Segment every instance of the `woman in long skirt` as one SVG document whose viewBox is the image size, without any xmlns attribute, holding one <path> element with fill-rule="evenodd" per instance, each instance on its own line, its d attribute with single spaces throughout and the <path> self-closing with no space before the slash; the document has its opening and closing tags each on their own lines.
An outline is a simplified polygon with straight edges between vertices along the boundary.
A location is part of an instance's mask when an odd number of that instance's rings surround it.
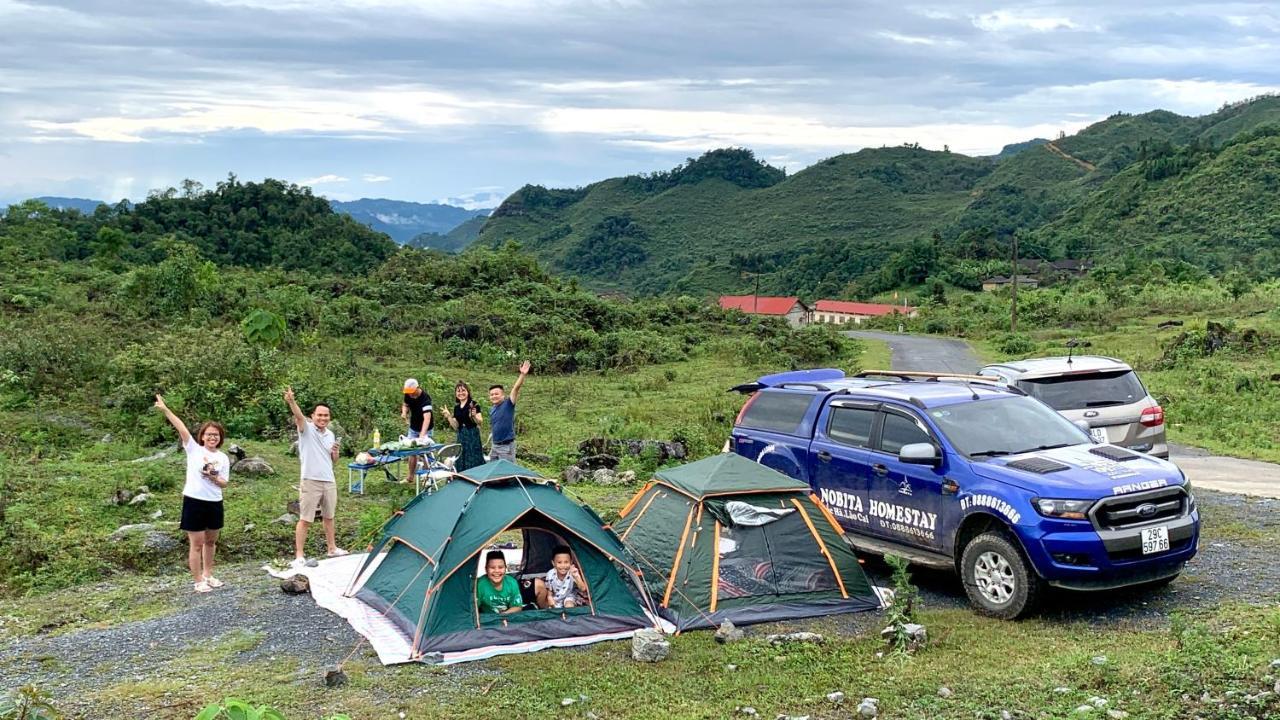
<svg viewBox="0 0 1280 720">
<path fill-rule="evenodd" d="M 473 400 L 469 386 L 460 380 L 455 387 L 455 395 L 457 402 L 451 413 L 445 409 L 445 416 L 451 427 L 457 431 L 457 437 L 462 450 L 455 464 L 455 470 L 459 472 L 484 464 L 485 460 L 482 447 L 479 429 L 483 422 L 483 417 L 479 405 Z"/>
</svg>

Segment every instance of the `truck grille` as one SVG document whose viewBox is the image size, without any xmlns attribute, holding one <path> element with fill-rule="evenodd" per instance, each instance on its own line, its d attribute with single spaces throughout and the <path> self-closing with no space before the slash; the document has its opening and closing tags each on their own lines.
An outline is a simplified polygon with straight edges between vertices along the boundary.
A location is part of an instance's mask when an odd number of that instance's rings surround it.
<svg viewBox="0 0 1280 720">
<path fill-rule="evenodd" d="M 1183 516 L 1187 509 L 1187 495 L 1181 487 L 1174 487 L 1129 495 L 1115 496 L 1101 500 L 1095 507 L 1092 513 L 1095 524 L 1101 529 L 1110 530 L 1119 530 L 1148 524 L 1156 521 L 1173 519 Z"/>
</svg>

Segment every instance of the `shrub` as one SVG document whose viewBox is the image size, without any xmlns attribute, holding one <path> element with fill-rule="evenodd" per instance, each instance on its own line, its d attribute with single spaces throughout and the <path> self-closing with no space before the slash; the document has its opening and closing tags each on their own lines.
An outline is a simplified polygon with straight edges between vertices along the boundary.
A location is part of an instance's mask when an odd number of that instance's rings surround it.
<svg viewBox="0 0 1280 720">
<path fill-rule="evenodd" d="M 1035 349 L 1036 345 L 1030 338 L 1025 335 L 1013 333 L 1006 333 L 996 339 L 995 343 L 995 347 L 1002 353 L 1009 356 L 1023 356 L 1032 353 Z"/>
</svg>

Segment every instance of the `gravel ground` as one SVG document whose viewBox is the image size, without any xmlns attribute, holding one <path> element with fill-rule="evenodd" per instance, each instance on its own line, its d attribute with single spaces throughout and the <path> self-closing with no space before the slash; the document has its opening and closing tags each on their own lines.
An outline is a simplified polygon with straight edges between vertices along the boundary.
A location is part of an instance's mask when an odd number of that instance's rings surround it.
<svg viewBox="0 0 1280 720">
<path fill-rule="evenodd" d="M 188 580 L 176 576 L 160 580 L 138 592 L 169 593 L 186 602 L 178 612 L 102 628 L 86 628 L 15 638 L 0 644 L 0 673 L 8 687 L 35 682 L 66 703 L 104 685 L 153 677 L 168 662 L 221 641 L 242 642 L 250 648 L 237 655 L 240 662 L 278 659 L 301 665 L 300 674 L 313 673 L 318 678 L 322 668 L 343 659 L 360 640 L 344 621 L 315 605 L 308 595 L 292 596 L 279 592 L 278 582 L 253 565 L 243 564 L 222 569 L 226 587 L 206 595 L 191 594 Z M 1099 593 L 1053 592 L 1040 613 L 1040 618 L 1119 628 L 1147 628 L 1164 626 L 1173 611 L 1210 608 L 1224 601 L 1275 602 L 1280 584 L 1280 563 L 1275 563 L 1272 540 L 1265 538 L 1249 542 L 1210 539 L 1201 543 L 1200 552 L 1174 584 L 1160 590 Z M 1214 517 L 1236 518 L 1250 530 L 1274 538 L 1280 530 L 1280 501 L 1202 491 L 1197 494 L 1203 511 Z M 962 608 L 968 605 L 958 579 L 946 573 L 918 569 L 913 573 L 927 608 Z M 851 636 L 877 632 L 882 619 L 879 615 L 866 613 L 832 618 L 834 630 Z M 448 667 L 441 675 L 432 676 L 432 685 L 454 684 L 463 677 L 489 672 L 483 663 Z M 866 566 L 874 581 L 887 585 L 888 574 L 884 564 L 872 559 Z M 808 621 L 772 624 L 768 632 L 811 628 Z M 361 656 L 377 663 L 367 645 L 360 650 Z"/>
</svg>

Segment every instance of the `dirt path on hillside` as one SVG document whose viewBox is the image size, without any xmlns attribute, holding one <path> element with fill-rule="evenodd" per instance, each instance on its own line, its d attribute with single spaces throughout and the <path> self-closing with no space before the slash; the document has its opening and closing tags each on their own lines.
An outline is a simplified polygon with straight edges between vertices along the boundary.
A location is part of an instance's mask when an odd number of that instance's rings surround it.
<svg viewBox="0 0 1280 720">
<path fill-rule="evenodd" d="M 1083 169 L 1091 172 L 1096 170 L 1096 166 L 1093 164 L 1078 158 L 1069 154 L 1060 148 L 1053 142 L 1045 143 L 1045 147 L 1051 152 L 1077 165 Z"/>
</svg>

